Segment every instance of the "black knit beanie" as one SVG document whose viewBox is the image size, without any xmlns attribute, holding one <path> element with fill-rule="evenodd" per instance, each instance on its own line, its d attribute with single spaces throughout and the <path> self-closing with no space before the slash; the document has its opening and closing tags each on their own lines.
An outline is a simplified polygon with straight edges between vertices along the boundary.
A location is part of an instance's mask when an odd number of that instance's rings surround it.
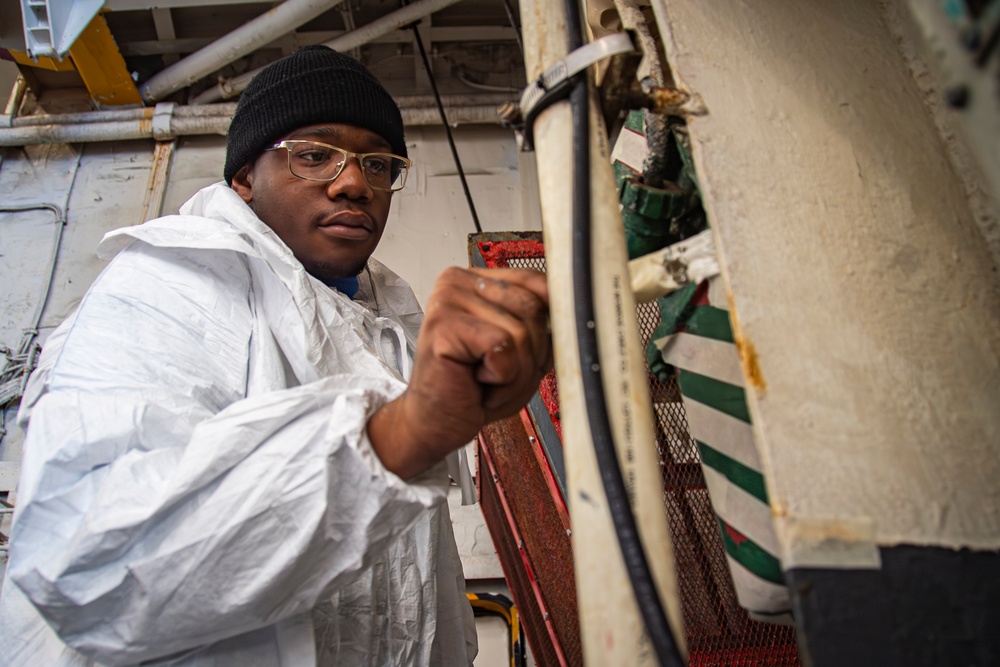
<svg viewBox="0 0 1000 667">
<path fill-rule="evenodd" d="M 357 60 L 321 45 L 305 46 L 292 54 L 270 64 L 254 77 L 240 98 L 227 135 L 227 149 L 224 176 L 230 186 L 237 171 L 290 131 L 312 124 L 331 122 L 357 125 L 378 134 L 389 142 L 393 153 L 406 157 L 403 122 L 398 106 L 378 81 Z"/>
</svg>

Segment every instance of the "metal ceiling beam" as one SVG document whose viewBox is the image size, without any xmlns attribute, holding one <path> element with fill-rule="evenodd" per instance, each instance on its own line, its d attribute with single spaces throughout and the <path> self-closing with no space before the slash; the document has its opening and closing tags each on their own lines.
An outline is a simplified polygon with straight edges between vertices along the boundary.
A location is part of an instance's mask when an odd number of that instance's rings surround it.
<svg viewBox="0 0 1000 667">
<path fill-rule="evenodd" d="M 176 36 L 170 8 L 157 8 L 152 10 L 152 15 L 157 36 L 157 41 L 175 40 Z M 179 56 L 175 53 L 166 53 L 164 59 L 164 63 L 168 66 L 172 65 L 179 60 Z"/>
<path fill-rule="evenodd" d="M 500 26 L 451 26 L 447 27 L 430 27 L 430 41 L 435 43 L 456 42 L 471 43 L 516 42 L 516 33 L 512 28 Z M 123 56 L 142 56 L 192 53 L 210 44 L 213 40 L 209 38 L 185 38 L 181 39 L 170 39 L 134 41 L 119 41 L 119 47 Z M 347 35 L 349 31 L 327 31 L 294 32 L 293 39 L 296 47 L 332 41 Z M 412 33 L 405 30 L 396 30 L 373 39 L 368 43 L 387 44 L 407 44 L 413 42 Z M 264 48 L 272 46 L 268 44 Z"/>
<path fill-rule="evenodd" d="M 168 95 L 191 84 L 207 75 L 288 33 L 336 5 L 343 0 L 287 0 L 206 47 L 158 73 L 141 85 L 140 91 L 144 100 L 149 103 L 161 100 Z"/>
<path fill-rule="evenodd" d="M 208 5 L 216 6 L 242 4 L 269 3 L 273 4 L 273 0 L 145 0 L 105 0 L 104 8 L 111 11 L 142 11 L 162 8 L 167 9 L 194 7 L 202 7 Z"/>
<path fill-rule="evenodd" d="M 329 47 L 342 52 L 355 48 L 440 10 L 456 3 L 461 0 L 419 0 L 413 3 L 373 21 L 358 29 L 325 43 Z M 192 102 L 196 104 L 204 104 L 238 96 L 262 67 L 220 83 L 197 96 Z"/>
</svg>

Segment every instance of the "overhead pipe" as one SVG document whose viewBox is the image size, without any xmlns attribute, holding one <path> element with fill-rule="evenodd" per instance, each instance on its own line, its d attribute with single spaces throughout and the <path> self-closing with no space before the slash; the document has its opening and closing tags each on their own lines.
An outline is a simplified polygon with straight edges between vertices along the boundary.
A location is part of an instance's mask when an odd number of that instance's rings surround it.
<svg viewBox="0 0 1000 667">
<path fill-rule="evenodd" d="M 505 103 L 515 101 L 520 91 L 513 93 L 492 92 L 488 94 L 466 94 L 442 95 L 441 100 L 446 108 L 470 106 L 483 106 L 492 105 L 497 107 Z M 436 99 L 434 95 L 413 95 L 393 97 L 401 109 L 411 108 L 436 108 Z"/>
<path fill-rule="evenodd" d="M 22 127 L 57 124 L 61 125 L 106 122 L 119 122 L 151 118 L 153 107 L 148 108 L 136 108 L 116 110 L 105 110 L 59 114 L 43 114 L 14 118 L 10 126 L 15 127 Z"/>
<path fill-rule="evenodd" d="M 499 124 L 499 118 L 497 114 L 497 105 L 478 105 L 451 107 L 446 109 L 449 124 L 453 127 L 464 124 Z M 404 126 L 423 126 L 440 125 L 440 116 L 436 108 L 401 108 Z"/>
<path fill-rule="evenodd" d="M 428 15 L 459 2 L 461 0 L 419 0 L 374 21 L 360 28 L 343 34 L 323 44 L 339 52 L 345 52 L 363 45 L 383 35 L 419 20 Z M 236 97 L 244 90 L 252 79 L 263 68 L 259 68 L 219 83 L 203 92 L 191 100 L 192 104 L 206 104 Z"/>
<path fill-rule="evenodd" d="M 20 108 L 27 89 L 27 85 L 25 77 L 19 74 L 12 89 L 4 111 L 4 116 L 16 116 Z"/>
<path fill-rule="evenodd" d="M 8 127 L 21 127 L 47 125 L 64 125 L 109 122 L 120 122 L 147 119 L 153 119 L 154 107 L 142 108 L 104 110 L 58 114 L 44 114 L 11 118 Z M 448 95 L 442 96 L 443 105 L 462 118 L 479 117 L 480 111 L 464 112 L 460 109 L 493 108 L 514 100 L 511 94 L 482 94 L 480 95 Z M 224 102 L 211 105 L 174 105 L 172 113 L 175 117 L 187 118 L 224 116 L 231 118 L 237 106 L 236 102 Z M 433 95 L 396 96 L 397 103 L 404 113 L 412 112 L 415 119 L 423 118 L 423 110 L 432 111 L 436 109 L 436 101 Z M 429 123 L 423 122 L 416 122 L 411 124 L 423 125 Z"/>
<path fill-rule="evenodd" d="M 37 125 L 15 128 L 5 128 L 0 131 L 0 146 L 19 146 L 41 144 L 114 142 L 141 139 L 155 138 L 151 120 L 132 121 L 87 123 L 70 125 Z M 172 136 L 182 136 L 212 134 L 225 135 L 230 122 L 230 118 L 199 118 L 197 119 L 173 119 L 169 126 Z"/>
<path fill-rule="evenodd" d="M 166 140 L 181 136 L 208 135 L 226 135 L 235 107 L 235 102 L 201 106 L 178 106 L 161 115 L 162 120 L 157 124 L 155 108 L 106 111 L 12 118 L 12 127 L 0 127 L 0 146 L 17 146 L 60 143 L 87 143 L 149 139 Z M 448 106 L 447 114 L 451 125 L 470 124 L 498 124 L 496 105 L 490 104 Z M 440 115 L 435 107 L 403 107 L 401 109 L 404 125 L 409 127 L 440 125 Z"/>
<path fill-rule="evenodd" d="M 155 113 L 155 107 L 143 108 L 92 111 L 60 114 L 26 116 L 13 119 L 11 127 L 23 127 L 47 125 L 64 125 L 124 122 L 142 120 L 152 120 Z M 195 107 L 174 105 L 171 112 L 173 116 L 183 118 L 210 117 L 224 117 L 231 118 L 236 108 L 236 103 L 225 103 L 216 105 Z"/>
<path fill-rule="evenodd" d="M 292 31 L 340 3 L 343 0 L 287 0 L 281 4 L 196 52 L 159 72 L 140 86 L 140 94 L 147 104 L 157 102 L 174 92 L 190 85 L 226 65 Z"/>
<path fill-rule="evenodd" d="M 179 107 L 171 103 L 161 103 L 152 108 L 111 110 L 51 115 L 43 115 L 14 118 L 9 128 L 0 128 L 0 146 L 15 146 L 58 143 L 88 143 L 152 138 L 166 141 L 175 137 L 206 134 L 226 135 L 235 107 L 233 103 L 214 105 L 207 107 Z"/>
</svg>

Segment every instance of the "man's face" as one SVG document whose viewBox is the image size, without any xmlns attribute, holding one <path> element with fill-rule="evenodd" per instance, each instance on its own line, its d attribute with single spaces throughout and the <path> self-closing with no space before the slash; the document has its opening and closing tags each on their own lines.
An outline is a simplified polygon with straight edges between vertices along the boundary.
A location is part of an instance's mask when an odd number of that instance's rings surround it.
<svg viewBox="0 0 1000 667">
<path fill-rule="evenodd" d="M 326 281 L 358 275 L 378 244 L 383 233 L 389 211 L 392 192 L 372 189 L 365 180 L 357 159 L 350 159 L 333 182 L 319 182 L 300 179 L 289 172 L 286 149 L 265 150 L 255 161 L 242 168 L 233 178 L 232 187 L 254 211 L 284 242 L 312 276 Z M 312 140 L 360 153 L 375 152 L 391 152 L 390 144 L 378 134 L 356 126 L 336 123 L 322 123 L 301 128 L 285 135 L 281 139 Z"/>
</svg>

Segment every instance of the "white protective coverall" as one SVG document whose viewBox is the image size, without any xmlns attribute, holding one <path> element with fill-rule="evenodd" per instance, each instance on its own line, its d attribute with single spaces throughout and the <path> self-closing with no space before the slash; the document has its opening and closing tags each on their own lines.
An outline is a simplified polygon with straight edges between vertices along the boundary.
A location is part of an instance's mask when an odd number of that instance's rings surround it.
<svg viewBox="0 0 1000 667">
<path fill-rule="evenodd" d="M 366 437 L 366 420 L 377 408 L 403 392 L 422 315 L 410 287 L 373 259 L 360 277 L 361 289 L 353 301 L 307 274 L 291 252 L 231 189 L 220 183 L 198 192 L 180 213 L 108 234 L 99 248 L 103 257 L 118 254 L 93 285 L 74 314 L 51 335 L 22 402 L 20 421 L 29 421 L 0 620 L 0 661 L 10 667 L 140 663 L 223 667 L 327 665 L 467 665 L 476 653 L 475 628 L 445 499 L 447 481 L 444 464 L 408 484 L 384 468 Z"/>
</svg>

